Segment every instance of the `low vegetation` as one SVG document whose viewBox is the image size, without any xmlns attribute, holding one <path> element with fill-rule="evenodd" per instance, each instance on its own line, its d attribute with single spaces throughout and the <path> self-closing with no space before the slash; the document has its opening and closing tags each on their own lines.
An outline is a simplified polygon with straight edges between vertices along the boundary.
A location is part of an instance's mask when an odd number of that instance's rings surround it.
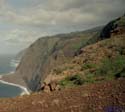
<svg viewBox="0 0 125 112">
<path fill-rule="evenodd" d="M 97 67 L 96 66 L 92 66 L 94 64 L 90 64 L 90 63 L 86 65 L 85 64 L 86 69 L 94 67 L 92 68 L 95 68 L 96 67 L 96 68 L 95 72 L 90 72 L 86 73 L 86 81 L 90 83 L 92 83 L 96 81 L 99 81 L 99 79 L 102 80 L 110 80 L 122 77 L 125 77 L 125 56 L 121 55 L 117 56 L 113 58 L 106 58 L 102 60 L 102 62 L 101 66 Z"/>
<path fill-rule="evenodd" d="M 116 24 L 118 24 L 120 26 L 124 26 L 125 24 L 125 17 L 121 17 L 119 21 L 116 22 Z"/>
<path fill-rule="evenodd" d="M 82 67 L 83 71 L 85 69 L 89 69 L 97 67 L 96 66 L 96 64 L 92 63 L 85 63 L 87 64 L 83 64 Z"/>
<path fill-rule="evenodd" d="M 120 55 L 118 56 L 117 56 L 113 58 L 105 58 L 103 59 L 101 64 L 100 66 L 96 66 L 96 65 L 92 63 L 88 63 L 84 64 L 83 69 L 86 70 L 84 69 L 88 69 L 88 70 L 88 72 L 86 73 L 84 78 L 79 74 L 74 75 L 70 76 L 67 77 L 60 81 L 59 84 L 63 87 L 69 87 L 81 85 L 87 83 L 93 83 L 98 82 L 104 80 L 109 80 L 116 79 L 121 77 L 125 77 L 125 56 L 121 55 Z M 90 71 L 89 70 L 89 69 L 93 69 L 92 68 L 96 69 L 96 70 L 92 72 Z"/>
<path fill-rule="evenodd" d="M 84 84 L 84 81 L 82 77 L 78 74 L 72 76 L 68 76 L 64 79 L 59 82 L 60 85 L 64 87 L 69 87 L 76 86 Z"/>
<path fill-rule="evenodd" d="M 78 50 L 84 45 L 86 44 L 86 40 L 82 40 L 82 41 L 78 43 L 73 45 L 73 49 Z"/>
<path fill-rule="evenodd" d="M 99 67 L 95 73 L 96 76 L 99 76 L 112 77 L 114 78 L 123 77 L 125 73 L 125 56 L 119 55 L 120 56 L 115 56 L 117 57 L 110 59 L 112 58 L 107 58 L 102 61 L 102 65 Z"/>
</svg>

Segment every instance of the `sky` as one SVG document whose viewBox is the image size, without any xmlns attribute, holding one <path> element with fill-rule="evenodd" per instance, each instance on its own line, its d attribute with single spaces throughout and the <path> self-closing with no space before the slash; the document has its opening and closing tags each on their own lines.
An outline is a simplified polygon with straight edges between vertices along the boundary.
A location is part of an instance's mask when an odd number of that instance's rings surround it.
<svg viewBox="0 0 125 112">
<path fill-rule="evenodd" d="M 0 0 L 0 54 L 15 54 L 26 48 L 32 43 L 39 38 L 48 35 L 52 35 L 62 33 L 77 31 L 79 31 L 105 24 L 111 20 L 123 15 L 125 12 L 125 0 Z"/>
</svg>

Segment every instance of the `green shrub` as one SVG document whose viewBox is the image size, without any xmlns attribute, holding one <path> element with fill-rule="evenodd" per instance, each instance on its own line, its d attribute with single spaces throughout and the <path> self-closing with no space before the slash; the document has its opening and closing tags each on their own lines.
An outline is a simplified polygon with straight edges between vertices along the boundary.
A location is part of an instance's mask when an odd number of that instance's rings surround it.
<svg viewBox="0 0 125 112">
<path fill-rule="evenodd" d="M 125 56 L 121 55 L 118 55 L 120 56 L 116 56 L 115 58 L 106 58 L 103 60 L 101 65 L 97 67 L 95 64 L 91 64 L 91 63 L 84 64 L 84 67 L 85 69 L 96 68 L 96 71 L 91 73 L 90 71 L 86 73 L 85 77 L 84 78 L 79 75 L 81 74 L 77 74 L 75 75 L 69 76 L 60 81 L 59 84 L 63 87 L 72 87 L 80 85 L 87 83 L 93 83 L 104 80 L 111 80 L 115 78 L 124 77 L 125 77 Z"/>
<path fill-rule="evenodd" d="M 85 82 L 88 83 L 94 83 L 95 82 L 95 78 L 94 74 L 88 73 L 86 76 Z"/>
<path fill-rule="evenodd" d="M 64 87 L 69 87 L 81 85 L 85 82 L 84 81 L 80 75 L 72 75 L 74 76 L 69 76 L 59 82 L 60 85 Z"/>
<path fill-rule="evenodd" d="M 93 63 L 86 63 L 82 65 L 82 69 L 87 69 L 96 68 L 96 65 Z"/>
<path fill-rule="evenodd" d="M 117 26 L 125 26 L 125 17 L 123 17 L 118 21 L 115 23 L 119 25 Z"/>
<path fill-rule="evenodd" d="M 122 72 L 121 72 L 120 76 L 123 77 L 125 77 L 125 70 Z"/>
<path fill-rule="evenodd" d="M 116 49 L 119 53 L 120 55 L 124 55 L 125 53 L 125 49 L 122 47 L 117 47 Z"/>
<path fill-rule="evenodd" d="M 124 73 L 125 65 L 125 57 L 121 55 L 119 56 L 117 56 L 114 58 L 113 59 L 107 58 L 102 61 L 102 66 L 100 66 L 97 70 L 95 74 L 98 75 L 105 76 L 108 77 L 106 76 L 111 77 L 115 77 L 119 76 L 119 77 L 123 76 L 123 75 L 125 72 Z"/>
</svg>

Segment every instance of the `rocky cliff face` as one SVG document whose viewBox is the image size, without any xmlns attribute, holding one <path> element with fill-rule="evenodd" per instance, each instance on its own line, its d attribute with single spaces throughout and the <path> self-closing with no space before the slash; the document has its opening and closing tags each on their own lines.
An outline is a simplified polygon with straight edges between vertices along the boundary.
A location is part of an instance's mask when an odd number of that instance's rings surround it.
<svg viewBox="0 0 125 112">
<path fill-rule="evenodd" d="M 39 39 L 29 47 L 25 53 L 25 54 L 22 59 L 21 62 L 17 68 L 14 76 L 12 77 L 16 77 L 16 79 L 15 83 L 18 83 L 25 86 L 30 90 L 32 91 L 36 91 L 40 89 L 41 85 L 49 72 L 53 69 L 62 64 L 70 60 L 75 56 L 77 52 L 82 46 L 86 45 L 89 39 L 96 35 L 99 30 L 100 32 L 100 28 L 97 28 L 95 31 L 94 29 L 82 32 L 78 32 L 74 33 L 57 35 L 50 37 L 44 37 Z M 10 78 L 11 80 L 9 81 L 13 82 L 12 79 L 12 78 Z M 17 81 L 18 80 L 20 81 Z"/>
<path fill-rule="evenodd" d="M 121 30 L 125 30 L 125 28 L 122 27 L 125 27 L 125 16 L 121 16 L 123 17 L 120 17 L 108 23 L 102 30 L 100 34 L 100 38 L 103 39 L 110 38 L 112 33 L 118 34 L 117 33 L 119 32 L 120 34 Z"/>
</svg>

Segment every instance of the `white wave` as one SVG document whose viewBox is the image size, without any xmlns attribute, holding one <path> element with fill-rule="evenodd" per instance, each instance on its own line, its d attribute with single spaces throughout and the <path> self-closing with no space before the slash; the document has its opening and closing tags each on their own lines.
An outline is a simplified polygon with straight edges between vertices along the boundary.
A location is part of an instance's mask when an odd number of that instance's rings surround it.
<svg viewBox="0 0 125 112">
<path fill-rule="evenodd" d="M 18 87 L 22 89 L 22 93 L 20 94 L 21 96 L 26 94 L 27 95 L 31 94 L 30 93 L 27 89 L 26 87 L 16 84 L 8 82 L 1 80 L 0 81 L 1 83 L 13 86 Z"/>
<path fill-rule="evenodd" d="M 19 59 L 12 59 L 10 62 L 10 66 L 15 67 L 15 68 L 19 65 L 20 61 Z"/>
<path fill-rule="evenodd" d="M 8 75 L 16 73 L 15 72 L 15 71 L 11 71 Z"/>
</svg>

